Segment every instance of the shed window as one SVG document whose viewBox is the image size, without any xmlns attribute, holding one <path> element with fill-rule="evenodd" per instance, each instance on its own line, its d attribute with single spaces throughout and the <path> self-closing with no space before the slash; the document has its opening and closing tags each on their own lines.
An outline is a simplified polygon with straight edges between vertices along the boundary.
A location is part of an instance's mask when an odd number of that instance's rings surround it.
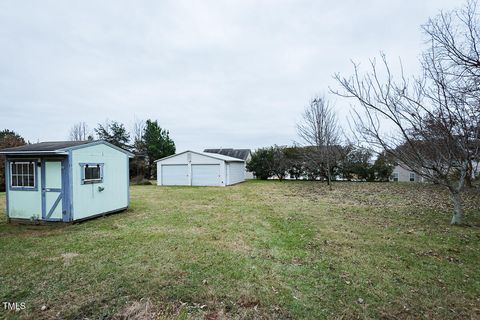
<svg viewBox="0 0 480 320">
<path fill-rule="evenodd" d="M 103 164 L 83 164 L 82 167 L 82 183 L 84 184 L 99 183 L 103 182 Z"/>
<path fill-rule="evenodd" d="M 35 173 L 36 169 L 35 162 L 10 162 L 10 183 L 11 187 L 16 188 L 35 188 L 35 180 L 36 176 Z"/>
</svg>

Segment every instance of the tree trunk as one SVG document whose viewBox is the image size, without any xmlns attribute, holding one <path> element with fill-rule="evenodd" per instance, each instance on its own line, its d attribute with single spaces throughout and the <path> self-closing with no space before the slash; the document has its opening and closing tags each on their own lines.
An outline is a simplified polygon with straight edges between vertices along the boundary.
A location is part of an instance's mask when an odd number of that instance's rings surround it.
<svg viewBox="0 0 480 320">
<path fill-rule="evenodd" d="M 460 178 L 458 182 L 457 186 L 448 186 L 451 193 L 451 198 L 454 205 L 454 209 L 453 216 L 451 222 L 452 225 L 458 225 L 462 223 L 463 213 L 463 205 L 461 195 L 461 193 L 464 189 L 469 167 L 469 161 L 460 169 Z"/>
<path fill-rule="evenodd" d="M 472 182 L 473 168 L 473 164 L 471 160 L 469 160 L 467 166 L 467 171 L 465 179 L 465 186 L 468 188 L 472 188 Z"/>
<path fill-rule="evenodd" d="M 453 215 L 451 222 L 452 225 L 458 225 L 462 223 L 463 212 L 463 208 L 461 196 L 459 192 L 455 190 L 451 191 L 451 198 L 454 206 Z"/>
<path fill-rule="evenodd" d="M 329 186 L 329 190 L 332 190 L 331 182 L 330 169 L 330 165 L 328 161 L 327 164 L 327 185 Z"/>
</svg>

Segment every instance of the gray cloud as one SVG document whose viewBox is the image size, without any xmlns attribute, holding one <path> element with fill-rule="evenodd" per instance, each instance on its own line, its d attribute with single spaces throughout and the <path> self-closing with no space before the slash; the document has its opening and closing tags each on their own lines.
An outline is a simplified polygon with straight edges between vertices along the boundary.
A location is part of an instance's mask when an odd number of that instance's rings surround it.
<svg viewBox="0 0 480 320">
<path fill-rule="evenodd" d="M 400 56 L 409 73 L 417 70 L 417 58 L 423 46 L 420 25 L 443 8 L 449 9 L 462 5 L 460 0 L 396 1 L 167 1 L 1 1 L 0 9 L 0 126 L 16 130 L 31 141 L 67 139 L 70 125 L 83 120 L 93 127 L 107 118 L 118 120 L 131 127 L 135 118 L 157 118 L 161 125 L 170 130 L 179 150 L 209 147 L 258 147 L 273 144 L 288 144 L 296 139 L 295 124 L 309 98 L 318 93 L 328 93 L 328 86 L 336 86 L 331 77 L 336 71 L 348 75 L 351 71 L 350 58 L 365 63 L 382 50 L 395 61 Z M 350 102 L 329 96 L 335 102 L 343 125 Z"/>
</svg>

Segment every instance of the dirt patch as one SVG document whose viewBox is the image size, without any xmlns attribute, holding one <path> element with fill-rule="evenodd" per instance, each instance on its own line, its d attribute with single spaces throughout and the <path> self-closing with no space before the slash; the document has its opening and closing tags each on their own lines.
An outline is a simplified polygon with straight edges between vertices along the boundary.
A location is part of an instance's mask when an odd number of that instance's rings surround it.
<svg viewBox="0 0 480 320">
<path fill-rule="evenodd" d="M 241 237 L 236 237 L 232 239 L 227 239 L 224 243 L 225 247 L 232 251 L 245 253 L 252 252 L 253 248 Z"/>
</svg>

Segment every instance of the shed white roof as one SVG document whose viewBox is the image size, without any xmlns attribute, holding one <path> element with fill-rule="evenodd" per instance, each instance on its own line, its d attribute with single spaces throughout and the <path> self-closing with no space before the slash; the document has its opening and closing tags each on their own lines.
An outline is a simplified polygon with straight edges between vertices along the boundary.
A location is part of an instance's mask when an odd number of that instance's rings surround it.
<svg viewBox="0 0 480 320">
<path fill-rule="evenodd" d="M 190 151 L 192 150 L 187 150 L 173 155 L 162 158 L 155 161 L 156 162 L 162 161 L 179 155 L 189 152 L 201 155 L 219 160 L 222 160 L 228 162 L 244 162 L 244 160 L 227 156 L 222 155 L 220 154 L 204 152 Z"/>
</svg>

